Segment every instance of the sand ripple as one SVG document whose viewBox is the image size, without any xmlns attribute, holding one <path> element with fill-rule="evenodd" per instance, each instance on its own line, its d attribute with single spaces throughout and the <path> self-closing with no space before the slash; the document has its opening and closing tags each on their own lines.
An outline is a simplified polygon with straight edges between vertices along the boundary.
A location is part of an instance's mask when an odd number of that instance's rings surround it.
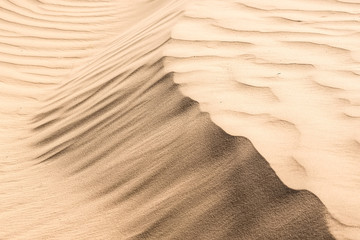
<svg viewBox="0 0 360 240">
<path fill-rule="evenodd" d="M 284 1 L 274 4 L 265 4 L 260 1 L 130 1 L 73 1 L 67 0 L 37 1 L 2 0 L 0 14 L 0 227 L 0 239 L 332 239 L 327 226 L 338 239 L 356 239 L 358 231 L 359 220 L 357 185 L 360 134 L 356 128 L 359 124 L 359 52 L 356 48 L 358 33 L 356 2 L 306 1 L 300 4 Z M 311 190 L 291 190 L 280 181 L 293 188 Z"/>
</svg>

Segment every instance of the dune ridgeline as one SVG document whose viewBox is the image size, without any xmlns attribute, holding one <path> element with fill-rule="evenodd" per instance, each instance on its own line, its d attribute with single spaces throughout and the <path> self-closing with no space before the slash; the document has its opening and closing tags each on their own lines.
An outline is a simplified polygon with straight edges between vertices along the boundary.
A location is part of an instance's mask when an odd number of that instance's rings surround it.
<svg viewBox="0 0 360 240">
<path fill-rule="evenodd" d="M 1 0 L 0 16 L 0 240 L 40 239 L 264 239 L 297 239 L 301 240 L 360 239 L 360 71 L 359 24 L 360 4 L 353 0 L 339 1 L 333 0 L 301 1 L 283 0 L 273 3 L 257 0 L 204 0 L 200 1 L 172 0 L 136 1 Z"/>
</svg>

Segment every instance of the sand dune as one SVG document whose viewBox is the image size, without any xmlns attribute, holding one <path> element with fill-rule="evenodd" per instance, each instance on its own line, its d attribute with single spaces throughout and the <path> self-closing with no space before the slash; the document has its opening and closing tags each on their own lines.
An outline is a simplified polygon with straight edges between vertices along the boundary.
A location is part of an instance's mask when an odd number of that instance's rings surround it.
<svg viewBox="0 0 360 240">
<path fill-rule="evenodd" d="M 294 3 L 294 1 L 279 1 L 271 4 L 263 1 L 200 1 L 188 7 L 184 17 L 173 29 L 171 44 L 167 47 L 166 54 L 170 58 L 167 65 L 168 71 L 174 71 L 174 81 L 180 84 L 182 92 L 199 102 L 202 110 L 210 113 L 211 119 L 228 133 L 235 136 L 245 136 L 250 139 L 261 154 L 266 158 L 281 180 L 291 188 L 310 190 L 320 198 L 334 217 L 344 225 L 355 227 L 348 232 L 358 231 L 360 220 L 360 193 L 358 188 L 360 164 L 360 125 L 359 112 L 360 82 L 359 71 L 360 63 L 358 41 L 359 37 L 358 4 L 344 1 L 309 1 Z M 359 233 L 352 236 L 355 240 Z"/>
<path fill-rule="evenodd" d="M 231 1 L 122 1 L 3 1 L 1 5 L 0 26 L 0 126 L 0 227 L 0 239 L 335 239 L 358 239 L 360 222 L 359 176 L 360 136 L 359 130 L 360 102 L 358 31 L 358 4 L 354 1 L 279 1 L 274 4 L 247 0 Z"/>
</svg>

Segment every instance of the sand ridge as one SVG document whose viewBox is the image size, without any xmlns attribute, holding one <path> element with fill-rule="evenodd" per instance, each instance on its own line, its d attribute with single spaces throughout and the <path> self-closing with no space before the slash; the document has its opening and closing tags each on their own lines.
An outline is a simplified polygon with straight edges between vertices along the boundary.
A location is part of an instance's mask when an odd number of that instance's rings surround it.
<svg viewBox="0 0 360 240">
<path fill-rule="evenodd" d="M 172 32 L 172 39 L 165 51 L 167 58 L 166 66 L 170 71 L 174 71 L 174 81 L 179 84 L 182 92 L 199 102 L 202 111 L 210 113 L 211 119 L 228 133 L 235 136 L 245 136 L 250 139 L 261 154 L 265 157 L 282 181 L 291 188 L 300 189 L 308 189 L 317 195 L 335 218 L 343 224 L 349 226 L 349 235 L 340 237 L 357 239 L 360 218 L 360 194 L 358 189 L 360 164 L 360 139 L 359 98 L 360 94 L 359 49 L 358 45 L 359 29 L 357 3 L 344 1 L 307 1 L 303 2 L 281 1 L 274 3 L 267 3 L 260 1 L 211 1 L 199 1 L 189 6 L 185 12 L 185 17 L 177 23 Z"/>
<path fill-rule="evenodd" d="M 229 1 L 134 1 L 130 4 L 120 1 L 2 1 L 0 25 L 1 79 L 1 120 L 2 126 L 0 176 L 0 224 L 8 227 L 0 229 L 0 239 L 132 239 L 290 239 L 332 239 L 326 224 L 339 239 L 356 239 L 357 229 L 337 226 L 357 218 L 356 212 L 339 215 L 337 201 L 329 202 L 316 185 L 329 180 L 326 170 L 316 182 L 310 173 L 324 166 L 314 162 L 307 165 L 293 151 L 303 136 L 321 142 L 325 156 L 332 137 L 328 129 L 338 123 L 344 127 L 334 130 L 337 142 L 350 139 L 354 145 L 347 144 L 347 163 L 356 156 L 357 137 L 349 137 L 349 128 L 357 125 L 357 89 L 356 52 L 345 49 L 337 40 L 345 41 L 351 50 L 355 44 L 356 24 L 352 23 L 343 29 L 332 21 L 351 21 L 356 14 L 349 3 L 332 3 L 341 12 L 330 22 L 334 29 L 323 29 L 324 37 L 315 31 L 323 28 L 317 16 L 310 8 L 317 7 L 322 14 L 327 11 L 322 4 L 309 2 L 303 11 L 290 11 L 284 0 L 283 10 L 270 5 Z M 332 114 L 333 109 L 348 106 L 339 119 L 333 119 L 316 135 L 305 117 L 299 117 L 293 106 L 301 106 L 304 94 L 313 106 L 305 105 L 301 110 L 313 114 L 318 123 Z M 299 22 L 284 19 L 294 16 L 310 18 L 315 24 L 304 24 L 303 32 L 288 33 Z M 282 58 L 276 49 L 294 49 L 288 59 Z M 333 78 L 321 81 L 324 76 L 346 77 L 350 82 L 340 83 Z M 325 222 L 326 211 L 320 199 L 337 220 Z M 283 185 L 276 175 L 290 187 L 306 188 L 314 192 L 292 190 Z M 303 85 L 304 72 L 312 75 L 311 85 Z M 300 48 L 317 53 L 311 57 L 302 56 Z M 314 110 L 330 104 L 329 114 Z M 334 166 L 343 154 L 335 149 Z M 352 169 L 345 167 L 351 177 L 357 166 L 356 160 Z M 289 89 L 297 89 L 298 95 L 286 94 Z M 240 18 L 248 16 L 253 27 Z M 295 64 L 286 62 L 292 58 L 300 62 Z M 278 25 L 266 25 L 269 19 Z M 300 144 L 314 144 L 306 139 Z M 335 90 L 337 99 L 330 98 Z M 350 198 L 343 202 L 351 206 Z M 339 57 L 337 61 L 327 55 Z M 267 32 L 259 33 L 257 27 Z M 348 192 L 343 187 L 338 191 Z"/>
</svg>

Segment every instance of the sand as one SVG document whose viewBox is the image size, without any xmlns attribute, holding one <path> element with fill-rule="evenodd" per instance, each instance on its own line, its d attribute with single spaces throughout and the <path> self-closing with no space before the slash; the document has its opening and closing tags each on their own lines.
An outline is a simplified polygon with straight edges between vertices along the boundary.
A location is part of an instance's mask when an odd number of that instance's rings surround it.
<svg viewBox="0 0 360 240">
<path fill-rule="evenodd" d="M 360 194 L 359 190 L 360 158 L 360 70 L 358 4 L 354 1 L 297 1 L 283 0 L 273 3 L 241 0 L 165 1 L 34 1 L 1 1 L 0 33 L 0 227 L 0 239 L 335 239 L 358 239 L 360 235 Z"/>
</svg>

